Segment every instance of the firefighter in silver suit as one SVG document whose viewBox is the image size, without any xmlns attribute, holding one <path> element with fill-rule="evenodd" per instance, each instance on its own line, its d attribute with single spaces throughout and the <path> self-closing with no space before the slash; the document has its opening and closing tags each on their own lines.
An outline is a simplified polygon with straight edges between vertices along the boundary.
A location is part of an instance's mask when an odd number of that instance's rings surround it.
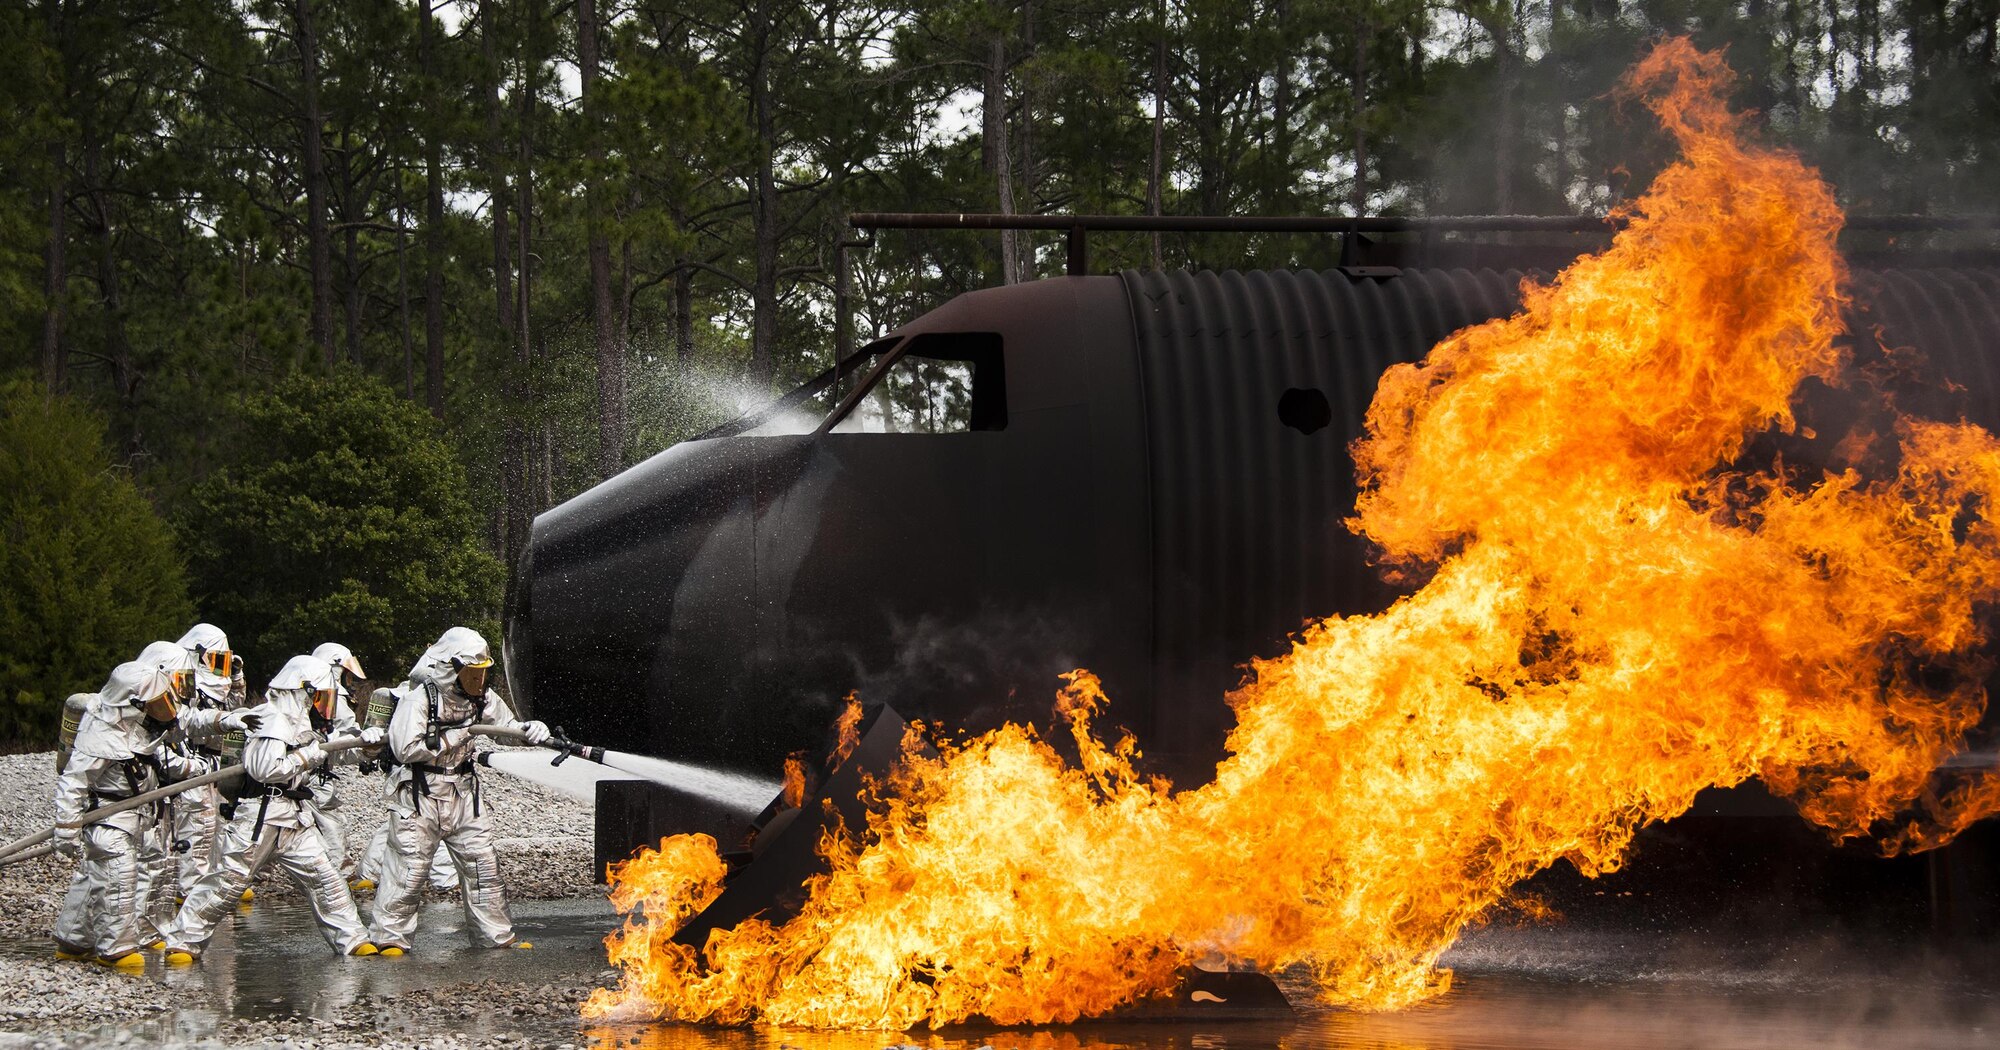
<svg viewBox="0 0 2000 1050">
<path fill-rule="evenodd" d="M 213 863 L 215 842 L 219 832 L 219 789 L 211 784 L 175 795 L 167 804 L 168 819 L 160 821 L 154 830 L 161 841 L 156 864 L 141 874 L 142 911 L 150 921 L 163 905 L 168 919 L 187 888 Z M 211 769 L 227 764 L 223 752 L 224 735 L 253 727 L 257 718 L 240 704 L 218 699 L 199 684 L 201 663 L 196 652 L 174 641 L 155 641 L 142 650 L 137 661 L 167 673 L 176 684 L 180 706 L 175 725 L 162 734 L 162 743 L 191 763 L 199 763 Z M 173 869 L 179 867 L 178 883 Z"/>
<path fill-rule="evenodd" d="M 267 691 L 267 702 L 255 709 L 262 722 L 245 744 L 243 788 L 236 793 L 233 813 L 222 835 L 220 864 L 200 880 L 164 933 L 169 964 L 192 963 L 260 868 L 275 861 L 307 897 L 326 941 L 342 954 L 360 956 L 376 954 L 346 885 L 327 853 L 311 803 L 314 780 L 333 754 L 322 747 L 328 737 L 315 724 L 329 725 L 336 708 L 337 681 L 333 667 L 312 656 L 296 656 L 283 667 Z"/>
<path fill-rule="evenodd" d="M 230 724 L 212 732 L 209 725 L 226 714 L 246 709 L 247 693 L 240 662 L 231 651 L 226 633 L 212 624 L 198 623 L 182 636 L 177 645 L 182 651 L 194 684 L 184 722 L 188 737 L 184 745 L 202 758 L 219 764 L 223 758 L 222 733 L 241 726 Z M 221 824 L 219 810 L 223 799 L 217 786 L 195 789 L 176 800 L 172 833 L 177 845 L 185 843 L 185 852 L 179 853 L 177 896 L 186 897 L 197 881 L 219 862 L 216 850 Z"/>
<path fill-rule="evenodd" d="M 312 655 L 332 666 L 337 680 L 337 697 L 330 727 L 332 734 L 351 735 L 359 732 L 360 728 L 352 706 L 354 694 L 364 683 L 366 676 L 358 659 L 347 646 L 329 641 L 315 648 Z M 335 780 L 328 776 L 315 785 L 313 804 L 316 811 L 316 822 L 335 866 L 344 870 L 348 848 L 345 821 L 338 811 L 341 803 Z"/>
<path fill-rule="evenodd" d="M 506 702 L 485 683 L 493 661 L 486 640 L 470 628 L 453 627 L 428 650 L 413 671 L 389 728 L 389 745 L 397 762 L 386 790 L 393 811 L 390 843 L 373 909 L 376 939 L 386 955 L 409 951 L 432 858 L 441 841 L 457 863 L 468 934 L 476 946 L 530 948 L 517 937 L 504 898 L 492 835 L 482 810 L 471 726 L 484 725 L 523 730 L 530 744 L 544 743 L 551 734 L 542 722 L 517 720 Z"/>
<path fill-rule="evenodd" d="M 210 772 L 212 767 L 167 746 L 166 738 L 180 714 L 178 684 L 170 673 L 136 660 L 119 665 L 85 713 L 56 791 L 55 850 L 81 861 L 56 929 L 57 953 L 64 958 L 93 958 L 102 965 L 127 970 L 143 969 L 141 947 L 152 940 L 153 931 L 144 914 L 147 878 L 159 869 L 166 840 L 161 832 L 167 801 L 108 816 L 77 829 L 61 825 L 79 823 L 99 807 L 154 790 L 164 784 Z"/>
</svg>

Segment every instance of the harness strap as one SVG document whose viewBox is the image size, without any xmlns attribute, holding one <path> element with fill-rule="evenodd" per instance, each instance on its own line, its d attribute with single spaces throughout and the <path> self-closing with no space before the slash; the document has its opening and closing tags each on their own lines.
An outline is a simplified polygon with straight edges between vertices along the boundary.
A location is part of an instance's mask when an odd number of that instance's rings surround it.
<svg viewBox="0 0 2000 1050">
<path fill-rule="evenodd" d="M 433 775 L 456 775 L 460 776 L 476 773 L 476 762 L 469 760 L 456 766 L 445 767 L 421 763 L 410 763 L 410 769 Z"/>
</svg>

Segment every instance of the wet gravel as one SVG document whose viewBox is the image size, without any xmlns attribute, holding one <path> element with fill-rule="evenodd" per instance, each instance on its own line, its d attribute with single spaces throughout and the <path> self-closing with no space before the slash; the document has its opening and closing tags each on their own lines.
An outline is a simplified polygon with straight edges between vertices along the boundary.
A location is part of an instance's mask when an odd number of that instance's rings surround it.
<svg viewBox="0 0 2000 1050">
<path fill-rule="evenodd" d="M 18 1047 L 181 1046 L 373 1047 L 388 1044 L 437 1048 L 582 1045 L 575 1009 L 602 974 L 572 985 L 521 985 L 475 980 L 441 984 L 388 997 L 359 996 L 329 1017 L 239 1019 L 201 990 L 173 989 L 152 979 L 54 959 L 48 933 L 74 867 L 64 858 L 48 857 L 0 868 L 0 1050 Z M 513 900 L 600 898 L 605 890 L 591 880 L 593 814 L 590 805 L 501 773 L 486 775 L 482 805 L 496 833 L 506 894 Z M 54 755 L 45 753 L 0 756 L 0 842 L 48 827 L 53 817 Z M 347 866 L 352 866 L 387 813 L 382 777 L 348 770 L 340 777 L 338 814 L 347 828 Z M 279 901 L 298 898 L 288 879 L 268 873 L 256 886 L 260 898 Z M 525 1015 L 512 1015 L 505 1003 L 531 1003 Z M 365 917 L 370 906 L 364 893 L 359 901 Z M 432 890 L 431 899 L 456 899 Z"/>
<path fill-rule="evenodd" d="M 533 985 L 492 981 L 473 981 L 458 985 L 406 992 L 394 997 L 361 996 L 329 1016 L 207 1021 L 194 1009 L 195 1020 L 170 1016 L 168 1006 L 121 1017 L 90 1015 L 60 1018 L 61 1031 L 0 1031 L 0 1050 L 19 1048 L 91 1048 L 117 1046 L 230 1047 L 283 1047 L 301 1050 L 358 1050 L 392 1044 L 415 1050 L 464 1050 L 521 1047 L 590 1047 L 601 1041 L 582 1034 L 575 1019 L 590 990 L 588 985 Z M 108 979 L 136 986 L 145 982 L 114 975 Z"/>
</svg>

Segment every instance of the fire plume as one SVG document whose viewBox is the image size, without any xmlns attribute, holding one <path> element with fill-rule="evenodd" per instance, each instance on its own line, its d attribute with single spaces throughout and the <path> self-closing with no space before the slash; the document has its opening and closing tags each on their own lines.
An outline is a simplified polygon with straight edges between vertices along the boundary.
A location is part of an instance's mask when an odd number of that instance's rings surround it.
<svg viewBox="0 0 2000 1050">
<path fill-rule="evenodd" d="M 1751 146 L 1723 101 L 1729 75 L 1721 58 L 1674 39 L 1628 73 L 1626 91 L 1650 105 L 1683 153 L 1628 210 L 1612 246 L 1526 292 L 1519 314 L 1453 334 L 1426 358 L 1384 374 L 1354 455 L 1362 489 L 1352 527 L 1379 547 L 1384 568 L 1419 588 L 1382 613 L 1316 622 L 1229 697 L 1237 720 L 1213 783 L 1183 791 L 1136 773 L 1134 740 L 1105 741 L 1091 727 L 1105 697 L 1087 672 L 1068 675 L 1056 712 L 1081 757 L 1071 762 L 1027 726 L 912 748 L 874 801 L 869 827 L 822 843 L 831 863 L 796 917 L 778 927 L 755 919 L 713 935 L 702 953 L 672 943 L 670 934 L 719 890 L 723 868 L 706 837 L 674 837 L 617 870 L 614 901 L 632 917 L 608 942 L 624 982 L 593 997 L 587 1013 L 723 1022 L 900 1028 L 983 1018 L 1002 1023 L 1064 1022 L 1170 989 L 1176 969 L 1203 956 L 1309 970 L 1329 1003 L 1398 1008 L 1448 988 L 1438 956 L 1526 877 L 1562 860 L 1591 875 L 1617 869 L 1638 827 L 1685 812 L 1700 789 L 1758 778 L 1835 837 L 1870 836 L 1886 850 L 1933 847 L 2000 804 L 1992 781 L 1939 795 L 1932 776 L 1984 713 L 1982 605 L 2000 596 L 2000 535 L 1983 513 L 2000 489 L 2000 442 L 1972 425 L 1905 418 L 1881 397 L 1864 433 L 1808 435 L 1794 413 L 1802 383 L 1866 396 L 1841 344 L 1845 270 L 1834 243 L 1843 218 L 1827 186 L 1791 154 Z M 1815 438 L 1856 453 L 1828 468 L 1803 469 L 1768 449 Z"/>
</svg>

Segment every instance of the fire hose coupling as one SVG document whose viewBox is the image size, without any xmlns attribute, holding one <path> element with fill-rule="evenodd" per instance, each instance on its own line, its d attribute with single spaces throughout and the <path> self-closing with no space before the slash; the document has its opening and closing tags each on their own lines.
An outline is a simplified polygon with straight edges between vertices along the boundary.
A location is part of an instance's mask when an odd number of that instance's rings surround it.
<svg viewBox="0 0 2000 1050">
<path fill-rule="evenodd" d="M 594 762 L 602 763 L 605 753 L 605 749 L 577 743 L 568 739 L 562 727 L 557 727 L 552 730 L 549 740 L 542 745 L 558 752 L 551 762 L 551 766 L 558 766 L 573 755 Z"/>
</svg>

